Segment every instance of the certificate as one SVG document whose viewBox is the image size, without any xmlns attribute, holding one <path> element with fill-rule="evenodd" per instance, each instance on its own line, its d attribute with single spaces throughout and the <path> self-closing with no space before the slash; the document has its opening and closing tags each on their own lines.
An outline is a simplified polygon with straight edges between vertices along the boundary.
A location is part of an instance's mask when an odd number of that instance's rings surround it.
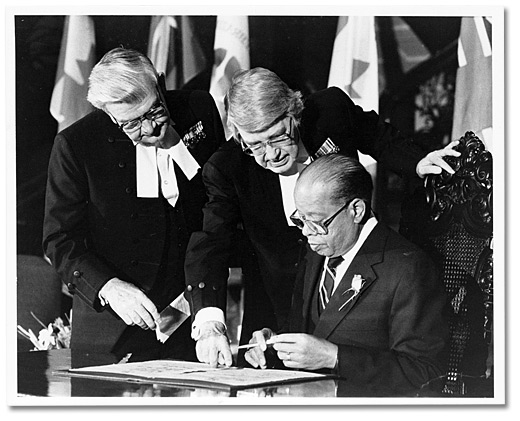
<svg viewBox="0 0 520 421">
<path fill-rule="evenodd" d="M 122 364 L 114 364 L 70 369 L 59 373 L 74 376 L 81 376 L 109 380 L 128 381 L 176 385 L 225 389 L 241 389 L 275 384 L 319 380 L 334 376 L 324 374 L 295 370 L 261 369 L 230 367 L 221 367 L 213 368 L 204 363 L 191 362 L 172 360 L 154 360 L 142 362 L 133 362 Z"/>
</svg>

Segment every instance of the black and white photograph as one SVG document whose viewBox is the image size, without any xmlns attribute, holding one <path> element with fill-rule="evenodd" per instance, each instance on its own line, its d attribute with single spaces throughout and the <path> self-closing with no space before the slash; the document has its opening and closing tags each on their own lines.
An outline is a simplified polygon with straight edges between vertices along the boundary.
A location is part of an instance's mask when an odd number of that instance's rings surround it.
<svg viewBox="0 0 520 421">
<path fill-rule="evenodd" d="M 507 383 L 515 381 L 506 357 L 506 305 L 508 282 L 505 265 L 506 171 L 505 53 L 507 9 L 503 5 L 425 6 L 273 5 L 100 5 L 28 6 L 12 4 L 5 7 L 6 65 L 5 253 L 7 397 L 8 415 L 19 415 L 22 408 L 51 407 L 331 406 L 506 406 Z"/>
</svg>

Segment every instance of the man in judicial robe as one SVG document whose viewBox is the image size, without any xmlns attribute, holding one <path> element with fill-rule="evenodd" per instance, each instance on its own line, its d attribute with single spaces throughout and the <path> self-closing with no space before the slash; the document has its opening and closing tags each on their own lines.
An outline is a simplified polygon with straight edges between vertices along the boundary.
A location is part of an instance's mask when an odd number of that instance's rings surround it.
<svg viewBox="0 0 520 421">
<path fill-rule="evenodd" d="M 155 331 L 160 311 L 184 290 L 184 256 L 190 233 L 202 229 L 202 208 L 207 199 L 201 175 L 202 166 L 224 141 L 223 127 L 214 101 L 208 93 L 200 91 L 165 91 L 163 75 L 158 74 L 149 59 L 137 51 L 117 48 L 108 52 L 93 69 L 89 81 L 88 99 L 97 109 L 61 132 L 56 136 L 49 164 L 44 226 L 44 251 L 73 296 L 71 348 L 88 351 L 111 352 L 120 357 L 132 352 L 134 360 L 167 357 L 194 359 L 194 343 L 190 336 L 190 325 L 185 323 L 163 344 L 157 340 Z"/>
</svg>

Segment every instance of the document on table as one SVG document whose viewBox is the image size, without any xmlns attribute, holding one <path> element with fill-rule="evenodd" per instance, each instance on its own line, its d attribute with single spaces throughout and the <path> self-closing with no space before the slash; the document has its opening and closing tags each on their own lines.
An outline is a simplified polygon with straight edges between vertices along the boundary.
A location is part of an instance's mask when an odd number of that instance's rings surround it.
<svg viewBox="0 0 520 421">
<path fill-rule="evenodd" d="M 108 380 L 139 381 L 188 386 L 227 389 L 241 389 L 274 384 L 280 384 L 300 381 L 319 380 L 332 377 L 324 374 L 291 370 L 260 369 L 231 367 L 213 368 L 204 363 L 200 363 L 171 360 L 154 360 L 142 362 L 132 362 L 124 364 L 114 364 L 71 369 L 66 372 L 72 376 L 93 377 Z"/>
</svg>

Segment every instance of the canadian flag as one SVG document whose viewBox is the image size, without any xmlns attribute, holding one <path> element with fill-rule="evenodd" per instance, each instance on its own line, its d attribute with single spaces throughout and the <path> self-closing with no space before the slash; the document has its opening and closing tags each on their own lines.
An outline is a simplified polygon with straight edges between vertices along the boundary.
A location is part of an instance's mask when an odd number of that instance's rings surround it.
<svg viewBox="0 0 520 421">
<path fill-rule="evenodd" d="M 374 16 L 339 16 L 337 30 L 333 48 L 328 84 L 329 87 L 336 86 L 345 91 L 355 103 L 367 111 L 373 110 L 378 112 L 379 99 L 378 76 L 378 60 Z M 377 163 L 372 157 L 359 153 L 360 161 L 370 173 L 375 184 L 377 169 Z"/>
<path fill-rule="evenodd" d="M 218 16 L 216 27 L 214 47 L 214 62 L 210 86 L 210 93 L 214 98 L 224 125 L 226 139 L 230 138 L 231 134 L 226 124 L 227 120 L 224 104 L 224 98 L 230 86 L 233 75 L 239 70 L 250 68 L 249 40 L 249 33 L 248 16 Z"/>
<path fill-rule="evenodd" d="M 166 89 L 179 89 L 205 69 L 206 65 L 206 60 L 201 46 L 195 35 L 193 28 L 193 22 L 189 16 L 152 16 L 150 27 L 149 39 L 148 56 L 159 73 L 164 73 L 166 85 Z"/>
<path fill-rule="evenodd" d="M 90 16 L 80 15 L 76 16 L 66 16 L 58 64 L 55 86 L 52 94 L 50 106 L 50 113 L 58 121 L 58 131 L 62 130 L 89 113 L 93 108 L 86 98 L 88 91 L 88 78 L 95 63 L 95 41 L 94 22 Z"/>
</svg>

